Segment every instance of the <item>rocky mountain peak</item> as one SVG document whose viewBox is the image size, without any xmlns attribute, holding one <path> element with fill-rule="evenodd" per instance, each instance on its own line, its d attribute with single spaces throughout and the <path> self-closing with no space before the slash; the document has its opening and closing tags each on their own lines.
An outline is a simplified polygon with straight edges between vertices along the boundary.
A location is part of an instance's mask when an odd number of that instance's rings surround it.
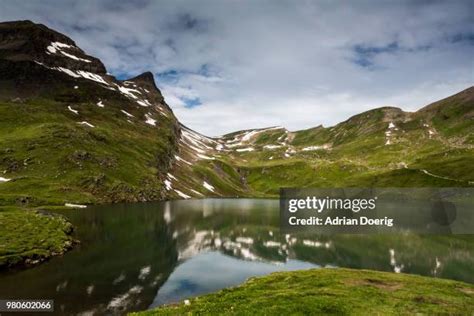
<svg viewBox="0 0 474 316">
<path fill-rule="evenodd" d="M 41 24 L 37 24 L 30 21 L 16 21 L 14 22 L 6 22 L 0 23 L 0 59 L 15 61 L 33 61 L 44 65 L 48 67 L 61 67 L 67 69 L 76 71 L 81 70 L 99 74 L 106 74 L 106 68 L 99 59 L 88 55 L 78 47 L 72 39 Z"/>
<path fill-rule="evenodd" d="M 146 87 L 146 88 L 150 88 L 154 90 L 158 90 L 158 89 L 155 82 L 153 74 L 151 72 L 147 71 L 137 76 L 127 80 Z"/>
<path fill-rule="evenodd" d="M 151 83 L 155 84 L 154 78 L 153 74 L 149 71 L 147 71 L 129 80 L 132 81 L 139 81 Z"/>
</svg>

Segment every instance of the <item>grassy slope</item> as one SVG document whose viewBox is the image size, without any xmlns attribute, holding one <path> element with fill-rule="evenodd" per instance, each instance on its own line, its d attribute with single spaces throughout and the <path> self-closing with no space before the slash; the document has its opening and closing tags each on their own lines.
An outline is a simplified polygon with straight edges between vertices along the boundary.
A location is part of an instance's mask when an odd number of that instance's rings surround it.
<svg viewBox="0 0 474 316">
<path fill-rule="evenodd" d="M 288 157 L 284 157 L 285 147 L 273 150 L 266 150 L 260 147 L 262 139 L 272 139 L 261 134 L 252 144 L 257 150 L 249 153 L 231 154 L 236 164 L 243 172 L 251 189 L 276 196 L 280 187 L 388 186 L 397 187 L 418 186 L 422 187 L 431 186 L 437 187 L 448 186 L 472 186 L 474 179 L 474 149 L 472 141 L 474 126 L 472 120 L 474 116 L 473 87 L 464 92 L 431 105 L 416 113 L 406 113 L 394 108 L 383 108 L 369 111 L 355 116 L 331 128 L 320 127 L 292 133 L 294 137 L 288 142 L 296 152 Z M 389 122 L 394 122 L 398 130 L 391 131 L 391 145 L 385 145 L 386 140 L 385 133 L 388 129 Z M 303 147 L 330 144 L 331 148 L 312 151 L 302 151 Z M 435 131 L 434 135 L 429 134 L 430 130 Z M 424 173 L 426 169 L 430 174 Z"/>
<path fill-rule="evenodd" d="M 73 240 L 71 236 L 72 230 L 72 225 L 65 218 L 55 215 L 44 215 L 36 211 L 12 207 L 0 208 L 0 268 L 6 266 L 11 266 L 22 263 L 33 264 L 40 262 L 53 255 L 57 255 L 61 254 L 72 246 Z"/>
<path fill-rule="evenodd" d="M 469 187 L 474 185 L 474 123 L 474 87 L 413 113 L 407 113 L 395 108 L 379 108 L 359 114 L 333 127 L 325 128 L 321 126 L 303 131 L 289 132 L 281 128 L 253 131 L 254 135 L 245 141 L 238 140 L 251 131 L 241 131 L 225 135 L 218 140 L 229 146 L 225 150 L 205 152 L 214 160 L 195 159 L 196 154 L 181 147 L 179 155 L 190 163 L 177 162 L 171 171 L 176 180 L 172 187 L 196 199 L 205 196 L 261 197 L 277 197 L 281 187 Z M 203 180 L 212 185 L 216 190 L 211 192 L 203 187 Z M 171 191 L 168 198 L 181 198 Z M 302 150 L 314 146 L 323 147 L 316 150 Z M 237 151 L 250 147 L 253 151 Z M 387 131 L 391 142 L 387 144 Z M 395 128 L 390 129 L 391 122 L 395 124 Z"/>
<path fill-rule="evenodd" d="M 460 282 L 410 275 L 362 270 L 338 269 L 316 269 L 303 271 L 274 273 L 264 277 L 252 278 L 240 286 L 192 299 L 189 305 L 182 303 L 135 314 L 136 315 L 169 315 L 202 314 L 211 315 L 224 314 L 247 315 L 303 315 L 316 314 L 359 315 L 378 314 L 382 315 L 419 314 L 463 314 L 474 309 L 474 286 Z"/>
<path fill-rule="evenodd" d="M 156 200 L 161 198 L 162 182 L 159 177 L 167 168 L 169 159 L 174 149 L 174 118 L 159 116 L 157 127 L 145 124 L 144 112 L 151 110 L 139 106 L 117 93 L 108 90 L 86 80 L 74 82 L 65 77 L 64 83 L 53 86 L 50 92 L 26 98 L 21 101 L 0 101 L 0 171 L 4 172 L 3 176 L 14 180 L 0 184 L 0 204 L 10 205 L 21 200 L 31 205 L 49 204 L 114 202 L 125 201 Z M 136 116 L 128 122 L 126 115 L 119 110 L 123 109 Z M 77 123 L 85 120 L 96 127 L 93 128 Z M 102 108 L 95 104 L 101 99 L 106 106 Z M 68 110 L 68 106 L 80 112 L 76 114 Z M 76 84 L 79 88 L 73 89 Z"/>
<path fill-rule="evenodd" d="M 210 154 L 214 160 L 195 159 L 195 154 L 182 147 L 179 156 L 192 163 L 175 163 L 172 174 L 179 179 L 173 182 L 173 188 L 193 197 L 214 196 L 246 196 L 251 197 L 276 196 L 280 187 L 417 186 L 471 186 L 474 179 L 474 149 L 470 135 L 474 134 L 472 88 L 467 91 L 444 100 L 415 113 L 406 113 L 394 108 L 380 108 L 357 115 L 331 128 L 318 127 L 313 129 L 285 134 L 284 129 L 274 129 L 258 133 L 249 143 L 241 146 L 255 148 L 253 152 L 238 152 L 233 149 Z M 0 184 L 0 204 L 8 205 L 25 200 L 31 205 L 60 204 L 65 202 L 90 203 L 152 200 L 181 197 L 173 190 L 164 193 L 163 181 L 176 149 L 176 119 L 159 116 L 157 128 L 144 124 L 143 109 L 114 91 L 109 91 L 88 80 L 79 83 L 79 90 L 72 87 L 78 83 L 65 78 L 64 83 L 20 102 L 0 101 L 0 171 L 5 171 L 5 177 L 15 180 Z M 395 122 L 397 129 L 392 131 L 391 144 L 385 145 L 389 122 Z M 306 146 L 330 145 L 327 149 L 303 151 Z M 125 109 L 136 116 L 129 123 L 120 109 Z M 204 181 L 215 187 L 215 192 L 211 192 L 202 186 Z M 97 127 L 91 128 L 76 123 L 85 120 Z M 233 139 L 239 132 L 223 136 L 223 141 Z M 263 146 L 282 144 L 282 138 L 285 146 L 269 149 Z M 99 99 L 104 101 L 105 109 L 95 105 Z M 79 111 L 79 116 L 68 110 L 67 105 Z M 429 135 L 429 130 L 435 130 L 435 135 Z"/>
</svg>

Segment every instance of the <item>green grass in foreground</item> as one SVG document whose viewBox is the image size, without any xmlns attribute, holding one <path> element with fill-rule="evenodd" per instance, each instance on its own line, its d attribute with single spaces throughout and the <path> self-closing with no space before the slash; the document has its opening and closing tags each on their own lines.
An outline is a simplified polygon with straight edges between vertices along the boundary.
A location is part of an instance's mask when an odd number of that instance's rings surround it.
<svg viewBox="0 0 474 316">
<path fill-rule="evenodd" d="M 63 217 L 56 215 L 42 214 L 37 211 L 18 208 L 0 208 L 0 268 L 11 266 L 22 263 L 29 264 L 34 264 L 42 261 L 51 256 L 61 254 L 66 250 L 72 246 L 73 240 L 71 234 L 73 229 L 71 224 Z"/>
<path fill-rule="evenodd" d="M 134 314 L 135 315 L 183 315 L 187 314 L 204 315 L 230 314 L 241 315 L 297 315 L 320 314 L 380 315 L 447 314 L 465 315 L 474 310 L 474 285 L 455 281 L 411 275 L 362 270 L 341 269 L 317 269 L 301 271 L 274 273 L 264 277 L 252 278 L 242 285 L 234 288 L 225 289 L 215 293 L 191 299 L 189 305 L 182 303 Z"/>
</svg>

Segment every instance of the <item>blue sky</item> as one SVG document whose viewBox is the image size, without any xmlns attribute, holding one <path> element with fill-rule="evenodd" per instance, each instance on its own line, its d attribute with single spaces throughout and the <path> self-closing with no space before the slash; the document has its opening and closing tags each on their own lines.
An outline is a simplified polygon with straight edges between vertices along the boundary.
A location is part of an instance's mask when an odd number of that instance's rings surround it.
<svg viewBox="0 0 474 316">
<path fill-rule="evenodd" d="M 208 0 L 196 1 L 128 1 L 94 0 L 76 1 L 60 0 L 26 1 L 0 0 L 0 21 L 29 19 L 46 25 L 68 35 L 88 53 L 101 59 L 110 73 L 122 78 L 131 77 L 146 71 L 152 71 L 160 89 L 180 120 L 190 127 L 208 135 L 218 135 L 240 129 L 281 125 L 293 130 L 308 128 L 321 124 L 328 126 L 344 120 L 350 116 L 372 108 L 389 105 L 412 111 L 473 85 L 474 27 L 474 1 L 293 1 L 289 0 L 233 1 Z"/>
</svg>

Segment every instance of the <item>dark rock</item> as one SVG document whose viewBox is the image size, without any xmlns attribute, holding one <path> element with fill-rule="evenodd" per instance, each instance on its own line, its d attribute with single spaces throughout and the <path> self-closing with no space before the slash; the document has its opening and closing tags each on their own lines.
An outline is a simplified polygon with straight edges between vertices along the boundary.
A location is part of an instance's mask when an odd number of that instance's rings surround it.
<svg viewBox="0 0 474 316">
<path fill-rule="evenodd" d="M 88 160 L 89 159 L 91 158 L 91 154 L 86 151 L 80 150 L 76 151 L 71 155 L 71 160 L 75 161 L 75 162 Z"/>
<path fill-rule="evenodd" d="M 107 73 L 105 67 L 100 60 L 84 53 L 80 48 L 76 46 L 75 42 L 68 37 L 41 24 L 36 24 L 30 21 L 17 21 L 13 22 L 6 22 L 0 23 L 0 59 L 3 59 L 17 62 L 20 61 L 31 61 L 41 63 L 49 67 L 62 67 L 73 70 L 81 70 L 101 74 Z M 70 47 L 61 47 L 54 52 L 48 51 L 48 47 L 54 42 L 57 42 L 68 45 Z M 77 57 L 75 59 L 67 56 L 67 54 Z M 83 61 L 88 60 L 89 62 Z"/>
<path fill-rule="evenodd" d="M 14 172 L 19 170 L 20 166 L 20 164 L 16 161 L 14 160 L 10 162 L 9 163 L 6 169 L 7 172 Z"/>
<path fill-rule="evenodd" d="M 172 112 L 171 108 L 165 103 L 163 96 L 161 92 L 156 85 L 153 74 L 150 72 L 145 72 L 133 78 L 123 81 L 123 83 L 127 82 L 131 82 L 136 84 L 150 91 L 148 94 L 148 100 L 155 104 L 157 103 L 159 104 L 169 111 Z"/>
<path fill-rule="evenodd" d="M 33 199 L 29 196 L 21 196 L 16 199 L 17 204 L 25 205 L 29 204 L 32 200 Z"/>
</svg>

